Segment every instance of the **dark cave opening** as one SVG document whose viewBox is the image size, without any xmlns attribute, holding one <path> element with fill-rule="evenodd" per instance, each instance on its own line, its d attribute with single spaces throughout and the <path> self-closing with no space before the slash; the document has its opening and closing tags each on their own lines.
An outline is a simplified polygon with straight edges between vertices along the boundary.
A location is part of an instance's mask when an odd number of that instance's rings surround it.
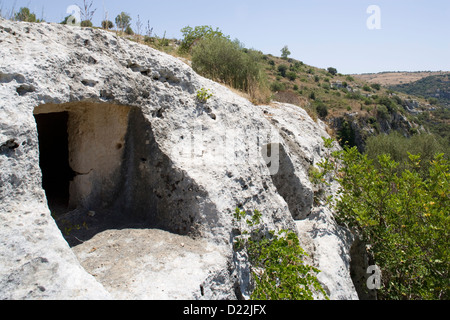
<svg viewBox="0 0 450 320">
<path fill-rule="evenodd" d="M 69 189 L 70 181 L 74 178 L 74 173 L 69 164 L 68 131 L 68 112 L 54 112 L 56 113 L 34 114 L 38 130 L 39 150 L 40 154 L 39 161 L 42 173 L 42 185 L 46 193 L 49 207 L 53 214 L 62 213 L 67 211 L 69 203 Z"/>
</svg>

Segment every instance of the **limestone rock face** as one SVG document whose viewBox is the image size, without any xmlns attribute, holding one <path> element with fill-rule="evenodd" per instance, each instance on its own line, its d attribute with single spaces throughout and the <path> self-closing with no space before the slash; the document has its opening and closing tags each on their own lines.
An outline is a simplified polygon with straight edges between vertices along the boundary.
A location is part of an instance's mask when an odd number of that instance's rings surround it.
<svg viewBox="0 0 450 320">
<path fill-rule="evenodd" d="M 308 179 L 308 169 L 324 156 L 322 137 L 328 137 L 324 125 L 313 121 L 303 109 L 290 105 L 256 106 L 219 84 L 199 76 L 187 65 L 178 59 L 145 46 L 122 39 L 106 31 L 44 23 L 36 24 L 0 21 L 0 299 L 235 299 L 248 297 L 248 272 L 243 261 L 237 261 L 232 248 L 232 214 L 236 207 L 262 212 L 263 221 L 269 229 L 288 228 L 297 231 L 304 247 L 313 249 L 312 262 L 323 270 L 319 278 L 332 299 L 357 299 L 357 294 L 350 278 L 349 266 L 351 239 L 336 224 L 328 208 L 314 206 L 314 191 Z M 198 101 L 196 94 L 203 87 L 214 94 L 207 102 Z"/>
</svg>

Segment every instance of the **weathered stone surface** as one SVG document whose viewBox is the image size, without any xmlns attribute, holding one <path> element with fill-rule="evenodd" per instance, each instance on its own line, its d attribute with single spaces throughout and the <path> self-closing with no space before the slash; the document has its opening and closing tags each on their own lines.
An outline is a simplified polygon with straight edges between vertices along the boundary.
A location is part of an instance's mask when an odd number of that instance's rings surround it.
<svg viewBox="0 0 450 320">
<path fill-rule="evenodd" d="M 142 45 L 125 40 L 105 31 L 52 24 L 32 24 L 0 20 L 0 258 L 0 299 L 234 299 L 248 296 L 248 272 L 243 261 L 236 261 L 232 251 L 232 213 L 236 207 L 262 211 L 263 221 L 269 229 L 286 228 L 298 230 L 305 247 L 315 248 L 312 261 L 323 269 L 320 278 L 333 299 L 353 299 L 357 296 L 349 275 L 349 240 L 325 208 L 314 208 L 312 187 L 308 179 L 308 169 L 324 156 L 322 136 L 327 136 L 324 125 L 316 123 L 300 108 L 290 105 L 255 106 L 223 86 L 199 76 L 182 61 Z M 42 187 L 50 169 L 40 168 L 40 153 L 50 153 L 50 158 L 59 156 L 63 149 L 68 149 L 67 162 L 73 176 L 63 181 L 69 186 L 65 198 Z M 67 112 L 67 146 L 44 149 L 43 132 L 38 135 L 38 115 Z M 196 99 L 196 90 L 207 88 L 214 94 L 205 104 Z M 279 162 L 270 154 L 260 152 L 280 150 Z"/>
</svg>

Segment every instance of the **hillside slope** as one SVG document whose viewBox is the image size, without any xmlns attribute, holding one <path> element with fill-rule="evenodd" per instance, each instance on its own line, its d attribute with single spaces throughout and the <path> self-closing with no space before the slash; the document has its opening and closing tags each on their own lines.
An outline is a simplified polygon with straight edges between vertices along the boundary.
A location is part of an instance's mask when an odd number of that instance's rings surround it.
<svg viewBox="0 0 450 320">
<path fill-rule="evenodd" d="M 267 55 L 264 58 L 265 68 L 273 93 L 272 100 L 291 103 L 305 108 L 312 117 L 318 117 L 325 121 L 333 131 L 331 133 L 335 138 L 340 139 L 342 145 L 357 146 L 360 151 L 364 151 L 366 139 L 370 136 L 398 131 L 405 136 L 410 136 L 417 133 L 435 132 L 444 137 L 448 136 L 447 117 L 444 110 L 438 106 L 432 105 L 433 101 L 422 97 L 393 90 L 376 82 L 372 83 L 355 76 L 329 72 L 329 70 L 312 67 L 293 59 L 283 59 Z M 437 125 L 440 129 L 440 134 L 436 127 Z"/>
</svg>

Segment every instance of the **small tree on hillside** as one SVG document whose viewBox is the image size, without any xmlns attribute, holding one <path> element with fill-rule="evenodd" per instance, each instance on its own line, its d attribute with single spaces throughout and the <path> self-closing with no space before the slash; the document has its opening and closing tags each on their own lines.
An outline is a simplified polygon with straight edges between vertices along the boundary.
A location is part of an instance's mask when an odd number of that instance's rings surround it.
<svg viewBox="0 0 450 320">
<path fill-rule="evenodd" d="M 35 14 L 30 12 L 30 9 L 26 7 L 22 7 L 19 11 L 19 12 L 15 14 L 14 18 L 16 21 L 31 22 L 37 22 L 36 16 Z"/>
<path fill-rule="evenodd" d="M 287 59 L 290 54 L 291 56 L 291 52 L 289 50 L 287 45 L 285 46 L 281 49 L 282 55 L 280 56 L 284 59 Z"/>
<path fill-rule="evenodd" d="M 141 36 L 143 25 L 143 24 L 141 20 L 139 15 L 137 16 L 136 29 L 136 40 L 139 42 L 141 42 Z"/>
<path fill-rule="evenodd" d="M 329 67 L 327 70 L 330 74 L 334 76 L 335 75 L 337 74 L 337 69 L 332 67 Z"/>
<path fill-rule="evenodd" d="M 121 12 L 116 18 L 115 20 L 117 28 L 123 33 L 127 28 L 132 27 L 130 26 L 132 18 L 126 13 L 125 12 Z"/>
</svg>

